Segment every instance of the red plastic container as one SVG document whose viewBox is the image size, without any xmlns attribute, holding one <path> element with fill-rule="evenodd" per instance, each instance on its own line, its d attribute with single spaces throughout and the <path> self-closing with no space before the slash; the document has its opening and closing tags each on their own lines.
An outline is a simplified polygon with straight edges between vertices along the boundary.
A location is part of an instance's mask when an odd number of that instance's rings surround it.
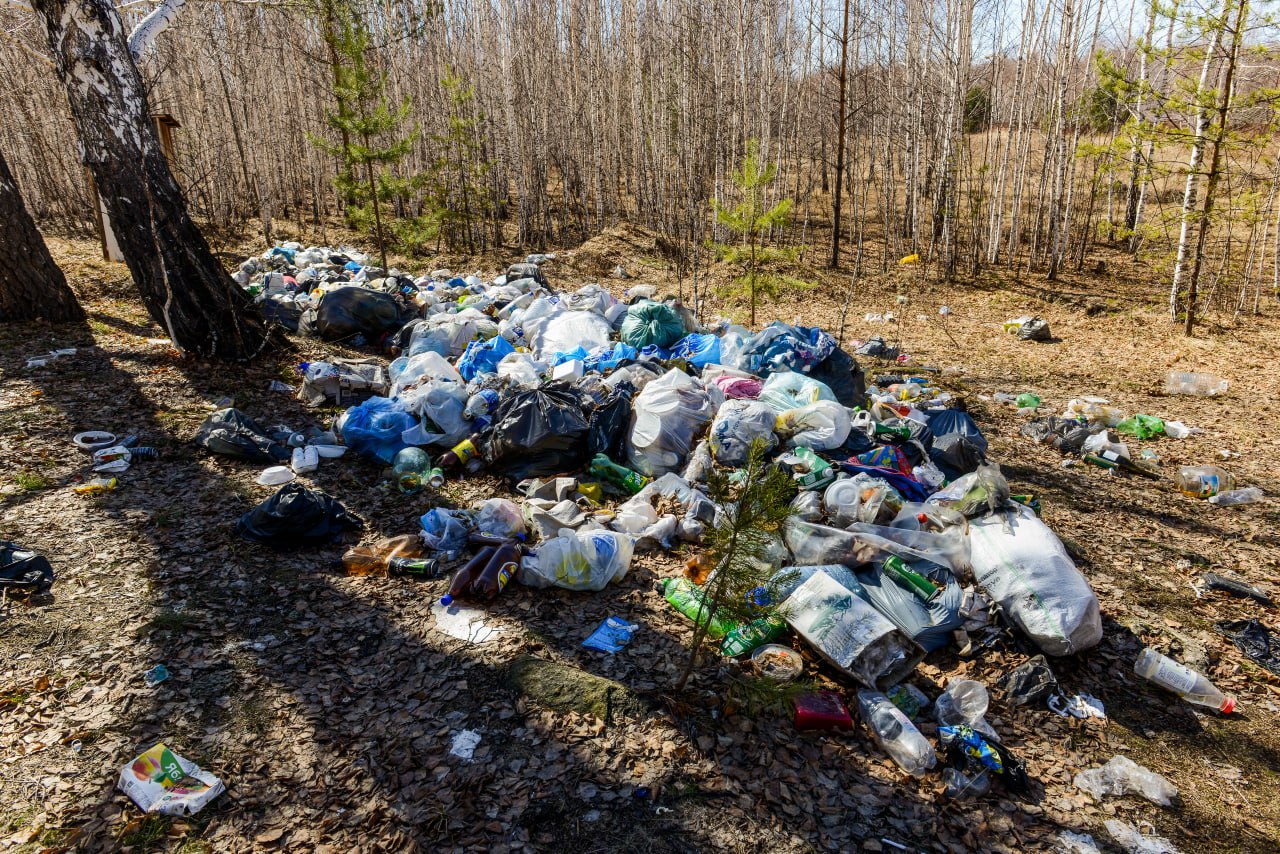
<svg viewBox="0 0 1280 854">
<path fill-rule="evenodd" d="M 831 691 L 822 691 L 803 695 L 795 698 L 795 726 L 802 730 L 853 730 L 853 721 L 849 711 L 837 693 Z"/>
</svg>

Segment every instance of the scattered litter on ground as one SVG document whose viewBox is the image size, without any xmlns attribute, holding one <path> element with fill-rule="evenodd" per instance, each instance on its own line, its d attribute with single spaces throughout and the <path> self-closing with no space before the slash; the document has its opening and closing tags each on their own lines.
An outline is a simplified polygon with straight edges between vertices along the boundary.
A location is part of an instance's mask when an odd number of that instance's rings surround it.
<svg viewBox="0 0 1280 854">
<path fill-rule="evenodd" d="M 144 812 L 180 816 L 192 816 L 226 790 L 224 785 L 217 777 L 159 743 L 141 754 L 120 770 L 117 787 L 134 801 Z"/>
<path fill-rule="evenodd" d="M 482 739 L 480 733 L 465 729 L 454 733 L 449 751 L 451 755 L 470 762 L 473 758 L 474 754 Z"/>
</svg>

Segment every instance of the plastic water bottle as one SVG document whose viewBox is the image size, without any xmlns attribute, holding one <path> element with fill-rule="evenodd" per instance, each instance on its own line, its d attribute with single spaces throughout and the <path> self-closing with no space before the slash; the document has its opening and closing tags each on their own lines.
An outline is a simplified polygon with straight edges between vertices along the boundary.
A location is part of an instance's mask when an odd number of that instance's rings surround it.
<svg viewBox="0 0 1280 854">
<path fill-rule="evenodd" d="M 933 747 L 908 718 L 885 694 L 877 691 L 864 690 L 857 693 L 861 717 L 867 725 L 878 745 L 905 771 L 920 778 L 937 764 L 937 757 Z"/>
<path fill-rule="evenodd" d="M 1234 491 L 1235 483 L 1234 475 L 1217 466 L 1207 465 L 1181 468 L 1176 477 L 1176 484 L 1179 490 L 1192 497 L 1209 498 L 1220 493 Z"/>
<path fill-rule="evenodd" d="M 1261 501 L 1264 495 L 1261 489 L 1257 487 L 1247 487 L 1249 488 L 1235 489 L 1219 493 L 1208 498 L 1208 502 L 1220 506 L 1235 506 L 1255 503 Z"/>
<path fill-rule="evenodd" d="M 1229 382 L 1211 374 L 1190 372 L 1175 372 L 1169 373 L 1166 379 L 1165 390 L 1166 394 L 1178 394 L 1204 396 L 1213 396 L 1226 393 L 1229 387 Z"/>
<path fill-rule="evenodd" d="M 1224 714 L 1230 714 L 1236 706 L 1236 698 L 1223 693 L 1203 675 L 1180 663 L 1147 647 L 1139 655 L 1134 666 L 1135 673 L 1192 703 L 1217 710 Z"/>
</svg>

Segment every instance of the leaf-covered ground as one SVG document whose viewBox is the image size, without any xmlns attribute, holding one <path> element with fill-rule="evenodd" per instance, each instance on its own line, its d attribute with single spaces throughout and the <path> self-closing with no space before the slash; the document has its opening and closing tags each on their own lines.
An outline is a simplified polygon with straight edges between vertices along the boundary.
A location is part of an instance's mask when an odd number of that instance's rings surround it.
<svg viewBox="0 0 1280 854">
<path fill-rule="evenodd" d="M 45 552 L 60 573 L 51 600 L 0 611 L 0 845 L 20 850 L 255 850 L 788 852 L 865 850 L 1052 851 L 1063 828 L 1108 840 L 1102 821 L 1114 816 L 1170 838 L 1184 851 L 1275 851 L 1280 844 L 1279 682 L 1211 630 L 1215 620 L 1275 616 L 1253 602 L 1196 593 L 1191 583 L 1210 568 L 1274 590 L 1278 566 L 1276 502 L 1222 510 L 1177 494 L 1171 486 L 1074 466 L 1017 434 L 1023 418 L 988 398 L 993 391 L 1036 392 L 1053 412 L 1079 394 L 1102 395 L 1126 410 L 1182 420 L 1205 431 L 1185 441 L 1153 440 L 1167 474 L 1181 464 L 1216 462 L 1276 495 L 1276 309 L 1184 340 L 1164 319 L 1152 273 L 1070 281 L 1052 291 L 1007 276 L 960 288 L 922 287 L 907 275 L 864 278 L 850 309 L 845 341 L 885 333 L 967 399 L 1016 493 L 1032 491 L 1101 597 L 1106 635 L 1098 649 L 1054 666 L 1065 689 L 1096 694 L 1109 712 L 1108 723 L 1065 720 L 1042 708 L 1010 708 L 993 683 L 1027 655 L 1010 644 L 971 660 L 935 653 L 914 680 L 933 695 L 952 677 L 976 678 L 993 687 L 990 720 L 1036 780 L 1031 798 L 947 802 L 937 777 L 907 778 L 864 734 L 802 734 L 782 715 L 747 716 L 723 699 L 726 668 L 705 667 L 689 692 L 670 692 L 689 627 L 653 590 L 654 579 L 678 573 L 683 554 L 638 556 L 624 582 L 595 595 L 510 587 L 488 613 L 501 635 L 477 647 L 441 634 L 429 610 L 444 583 L 345 577 L 336 565 L 341 548 L 276 553 L 235 536 L 234 520 L 272 491 L 255 483 L 258 467 L 206 456 L 190 442 L 197 425 L 224 396 L 266 424 L 325 425 L 335 412 L 307 410 L 269 381 L 295 381 L 294 364 L 336 349 L 310 341 L 244 370 L 180 360 L 134 298 L 122 267 L 96 261 L 91 243 L 59 241 L 54 247 L 91 314 L 84 325 L 0 327 L 0 535 Z M 365 519 L 364 540 L 416 530 L 416 518 L 435 502 L 466 503 L 507 490 L 492 476 L 450 483 L 441 495 L 404 496 L 388 486 L 379 467 L 352 456 L 325 462 L 311 480 Z M 228 793 L 190 820 L 145 817 L 113 787 L 119 767 L 158 739 L 224 779 Z M 607 715 L 554 710 L 511 686 L 506 669 L 522 654 L 571 665 L 625 684 L 649 710 Z M 644 234 L 612 231 L 547 267 L 555 285 L 572 289 L 622 264 L 637 277 L 675 287 Z M 1145 643 L 1197 665 L 1241 700 L 1239 714 L 1208 716 L 1136 679 L 1131 662 Z M 73 494 L 88 466 L 70 436 L 83 430 L 137 431 L 163 454 L 122 474 L 119 489 L 97 498 Z M 1182 793 L 1169 810 L 1129 796 L 1097 802 L 1072 787 L 1071 776 L 1120 752 L 1169 777 Z M 838 327 L 844 286 L 834 279 L 813 291 L 763 307 L 761 315 Z M 1171 368 L 1214 372 L 1233 383 L 1225 398 L 1164 396 L 1162 379 Z M 614 657 L 582 648 L 581 640 L 612 613 L 642 624 L 632 644 Z M 1000 321 L 1025 312 L 1048 318 L 1056 341 L 1034 345 L 1001 333 Z M 471 763 L 448 755 L 453 734 L 467 728 L 483 737 Z M 78 354 L 28 371 L 26 357 L 71 346 Z M 162 662 L 173 677 L 149 688 L 142 674 Z M 902 322 L 887 328 L 862 318 L 894 310 Z"/>
</svg>

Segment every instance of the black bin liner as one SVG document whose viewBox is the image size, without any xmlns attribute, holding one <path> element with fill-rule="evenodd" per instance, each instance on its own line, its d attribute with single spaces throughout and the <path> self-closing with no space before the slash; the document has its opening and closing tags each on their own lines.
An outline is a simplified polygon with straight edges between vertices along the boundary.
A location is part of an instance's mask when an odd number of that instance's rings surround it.
<svg viewBox="0 0 1280 854">
<path fill-rule="evenodd" d="M 298 330 L 301 334 L 333 341 L 346 339 L 362 335 L 371 342 L 376 342 L 389 333 L 396 331 L 403 325 L 406 313 L 397 299 L 392 295 L 355 286 L 336 288 L 326 293 L 318 305 L 304 311 L 299 321 Z"/>
<path fill-rule="evenodd" d="M 283 485 L 275 494 L 244 514 L 237 523 L 236 530 L 242 537 L 277 548 L 294 548 L 302 546 L 323 544 L 332 541 L 348 528 L 360 527 L 361 521 L 351 514 L 335 499 L 322 492 L 309 489 L 295 482 Z"/>
<path fill-rule="evenodd" d="M 581 408 L 577 395 L 568 388 L 551 385 L 518 393 L 503 401 L 494 416 L 485 455 L 495 469 L 516 480 L 552 475 L 581 468 L 588 458 L 588 444 L 586 440 L 589 423 Z"/>
<path fill-rule="evenodd" d="M 55 578 L 53 568 L 44 556 L 12 542 L 0 541 L 0 589 L 16 590 L 22 593 L 44 593 L 50 589 Z"/>
<path fill-rule="evenodd" d="M 213 453 L 259 463 L 275 464 L 290 459 L 290 450 L 274 440 L 267 432 L 249 416 L 233 407 L 216 411 L 207 417 L 197 432 L 195 440 L 198 445 Z"/>
</svg>

